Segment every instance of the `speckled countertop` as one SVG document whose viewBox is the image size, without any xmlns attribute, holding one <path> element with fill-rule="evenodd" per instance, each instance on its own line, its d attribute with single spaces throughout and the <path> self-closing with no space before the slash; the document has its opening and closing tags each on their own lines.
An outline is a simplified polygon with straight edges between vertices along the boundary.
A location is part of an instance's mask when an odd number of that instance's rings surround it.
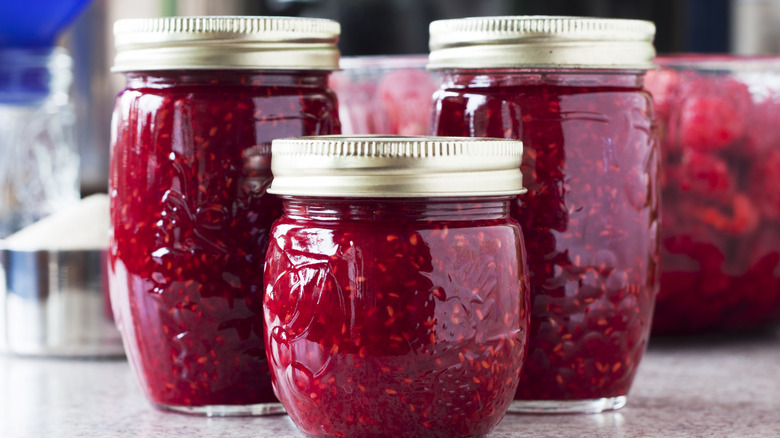
<svg viewBox="0 0 780 438">
<path fill-rule="evenodd" d="M 780 333 L 773 332 L 748 337 L 671 340 L 654 340 L 641 367 L 626 408 L 616 412 L 597 415 L 507 415 L 501 424 L 490 434 L 490 438 L 535 437 L 780 437 Z M 202 418 L 157 411 L 147 403 L 137 388 L 126 362 L 122 360 L 96 361 L 0 357 L 0 438 L 119 437 L 248 437 L 303 438 L 286 416 L 258 418 Z"/>
</svg>

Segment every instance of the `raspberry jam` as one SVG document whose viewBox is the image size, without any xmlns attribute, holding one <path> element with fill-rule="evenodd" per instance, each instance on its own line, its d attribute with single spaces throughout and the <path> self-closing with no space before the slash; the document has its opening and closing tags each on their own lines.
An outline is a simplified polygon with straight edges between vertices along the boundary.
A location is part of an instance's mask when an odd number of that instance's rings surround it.
<svg viewBox="0 0 780 438">
<path fill-rule="evenodd" d="M 597 412 L 623 407 L 647 344 L 657 286 L 658 256 L 657 240 L 658 226 L 657 160 L 651 98 L 642 87 L 643 70 L 636 65 L 650 65 L 651 57 L 635 57 L 631 48 L 618 57 L 604 59 L 598 44 L 581 42 L 612 31 L 636 39 L 638 46 L 647 50 L 653 24 L 645 22 L 561 17 L 501 17 L 481 19 L 445 20 L 431 25 L 432 43 L 431 63 L 444 72 L 444 82 L 434 98 L 434 134 L 522 139 L 524 154 L 521 167 L 528 193 L 514 200 L 510 213 L 525 231 L 531 293 L 531 320 L 528 356 L 510 412 Z M 517 55 L 517 65 L 533 65 L 543 43 L 553 48 L 544 64 L 557 64 L 559 68 L 457 68 L 461 58 L 481 57 L 486 65 L 510 62 Z M 596 50 L 583 62 L 628 63 L 625 67 L 604 68 L 594 64 L 570 65 L 577 54 L 568 52 L 572 46 L 585 52 Z M 478 46 L 492 39 L 515 48 L 507 57 L 492 57 L 498 49 Z M 463 44 L 476 34 L 477 39 L 473 46 Z M 572 39 L 578 31 L 584 35 Z"/>
<path fill-rule="evenodd" d="M 508 215 L 511 196 L 451 197 L 401 197 L 367 198 L 366 192 L 348 197 L 325 197 L 283 196 L 285 214 L 273 225 L 265 268 L 265 294 L 266 342 L 274 389 L 292 419 L 305 435 L 315 437 L 460 437 L 484 436 L 502 419 L 514 395 L 525 353 L 528 321 L 525 255 L 519 226 Z M 274 141 L 274 160 L 279 150 Z M 275 161 L 274 173 L 280 179 Z"/>
<path fill-rule="evenodd" d="M 531 290 L 531 328 L 528 357 L 516 396 L 518 400 L 583 400 L 626 396 L 647 343 L 656 288 L 657 252 L 656 244 L 658 199 L 655 187 L 657 164 L 650 120 L 651 106 L 648 95 L 638 86 L 638 76 L 602 77 L 603 82 L 614 82 L 611 86 L 576 85 L 593 79 L 593 74 L 548 75 L 487 73 L 483 74 L 453 74 L 436 96 L 437 111 L 434 130 L 439 135 L 503 136 L 522 139 L 525 147 L 522 169 L 528 193 L 516 199 L 511 212 L 525 231 Z"/>
<path fill-rule="evenodd" d="M 146 395 L 154 405 L 166 409 L 206 415 L 252 415 L 282 410 L 272 391 L 263 338 L 262 296 L 263 264 L 270 226 L 281 214 L 281 200 L 265 192 L 271 182 L 270 143 L 275 138 L 309 134 L 330 134 L 339 130 L 335 97 L 327 87 L 328 72 L 244 69 L 232 70 L 171 70 L 127 72 L 126 89 L 117 96 L 113 124 L 109 190 L 111 197 L 111 234 L 109 254 L 109 276 L 112 301 L 129 360 Z"/>
<path fill-rule="evenodd" d="M 658 111 L 662 135 L 662 194 L 664 199 L 662 237 L 663 272 L 653 325 L 653 334 L 668 335 L 758 329 L 780 319 L 780 183 L 780 136 L 777 129 L 780 118 L 780 59 L 689 55 L 658 59 L 661 69 L 648 73 L 647 87 L 652 92 Z"/>
</svg>

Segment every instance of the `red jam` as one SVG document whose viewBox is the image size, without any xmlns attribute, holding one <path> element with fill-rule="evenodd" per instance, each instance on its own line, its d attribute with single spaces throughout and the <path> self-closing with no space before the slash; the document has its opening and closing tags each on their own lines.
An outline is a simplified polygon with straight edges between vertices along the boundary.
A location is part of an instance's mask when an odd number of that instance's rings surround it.
<svg viewBox="0 0 780 438">
<path fill-rule="evenodd" d="M 629 391 L 648 339 L 657 284 L 658 252 L 656 243 L 658 204 L 656 188 L 657 169 L 650 97 L 641 87 L 641 76 L 633 73 L 603 72 L 493 71 L 471 73 L 450 71 L 435 99 L 434 134 L 521 139 L 524 143 L 523 174 L 528 193 L 516 198 L 511 214 L 525 231 L 531 287 L 531 324 L 528 356 L 516 396 L 518 400 L 583 400 L 623 396 Z"/>
<path fill-rule="evenodd" d="M 116 100 L 110 179 L 112 236 L 110 246 L 110 276 L 112 297 L 128 355 L 145 392 L 156 405 L 169 408 L 223 405 L 250 405 L 274 401 L 263 341 L 262 293 L 263 263 L 270 226 L 281 213 L 281 201 L 265 192 L 271 181 L 269 144 L 273 139 L 308 134 L 331 134 L 339 131 L 335 98 L 327 87 L 327 73 L 221 71 L 129 73 L 126 88 Z"/>
<path fill-rule="evenodd" d="M 266 340 L 275 391 L 295 423 L 309 437 L 459 437 L 484 436 L 501 420 L 514 395 L 525 352 L 528 318 L 524 251 L 521 234 L 516 222 L 507 216 L 509 197 L 473 199 L 357 200 L 285 197 L 285 215 L 274 224 L 266 262 Z"/>
<path fill-rule="evenodd" d="M 664 202 L 662 236 L 663 272 L 653 325 L 653 333 L 665 335 L 698 333 L 712 331 L 756 329 L 780 319 L 780 159 L 780 137 L 777 126 L 780 121 L 780 88 L 778 84 L 777 60 L 706 57 L 659 58 L 660 65 L 669 67 L 649 72 L 647 84 L 658 109 L 662 135 L 662 193 Z M 714 63 L 719 65 L 718 70 L 705 70 Z M 729 73 L 730 68 L 738 69 L 739 73 Z"/>
</svg>

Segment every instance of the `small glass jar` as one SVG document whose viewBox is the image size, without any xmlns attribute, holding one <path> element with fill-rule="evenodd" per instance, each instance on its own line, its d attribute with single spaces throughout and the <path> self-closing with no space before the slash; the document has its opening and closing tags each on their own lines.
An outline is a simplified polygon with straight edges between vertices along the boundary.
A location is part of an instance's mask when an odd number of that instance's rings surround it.
<svg viewBox="0 0 780 438">
<path fill-rule="evenodd" d="M 262 292 L 262 265 L 271 223 L 281 214 L 281 201 L 265 192 L 271 181 L 270 142 L 277 137 L 339 133 L 336 98 L 327 86 L 328 74 L 338 66 L 338 23 L 329 20 L 252 17 L 193 17 L 118 21 L 115 26 L 117 50 L 115 70 L 127 73 L 127 88 L 117 97 L 113 120 L 110 170 L 111 222 L 109 268 L 111 299 L 129 360 L 146 395 L 159 408 L 204 415 L 248 415 L 278 412 L 282 409 L 273 395 L 263 342 Z"/>
<path fill-rule="evenodd" d="M 672 335 L 760 329 L 780 320 L 780 130 L 780 57 L 747 57 L 723 55 L 689 55 L 656 58 L 656 62 L 661 68 L 648 73 L 646 84 L 653 96 L 659 117 L 661 136 L 663 216 L 661 234 L 662 274 L 653 325 L 653 334 Z"/>
<path fill-rule="evenodd" d="M 315 137 L 273 141 L 275 179 L 270 190 L 283 198 L 284 214 L 273 226 L 265 268 L 265 300 L 266 344 L 275 392 L 293 421 L 309 437 L 431 437 L 484 436 L 502 419 L 515 393 L 527 341 L 528 308 L 525 257 L 521 229 L 509 215 L 509 202 L 523 190 L 519 166 L 523 144 L 517 141 L 411 137 Z"/>
<path fill-rule="evenodd" d="M 654 25 L 645 21 L 559 17 L 489 17 L 432 22 L 430 68 L 442 70 L 444 82 L 434 99 L 434 135 L 486 136 L 522 139 L 525 146 L 522 168 L 529 194 L 516 198 L 511 212 L 526 232 L 531 292 L 531 327 L 528 358 L 511 412 L 598 412 L 622 407 L 647 344 L 658 283 L 658 221 L 657 158 L 651 99 L 642 86 L 644 71 L 652 66 Z"/>
</svg>

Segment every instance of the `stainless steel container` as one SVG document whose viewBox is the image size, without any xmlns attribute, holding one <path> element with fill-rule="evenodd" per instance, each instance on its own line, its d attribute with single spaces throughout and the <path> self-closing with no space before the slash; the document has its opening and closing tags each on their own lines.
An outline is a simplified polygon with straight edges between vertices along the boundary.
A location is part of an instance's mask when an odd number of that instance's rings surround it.
<svg viewBox="0 0 780 438">
<path fill-rule="evenodd" d="M 0 249 L 0 351 L 21 355 L 73 357 L 103 357 L 124 355 L 120 336 L 114 324 L 107 292 L 105 271 L 106 267 L 106 252 L 102 250 L 49 250 L 27 251 Z"/>
</svg>

